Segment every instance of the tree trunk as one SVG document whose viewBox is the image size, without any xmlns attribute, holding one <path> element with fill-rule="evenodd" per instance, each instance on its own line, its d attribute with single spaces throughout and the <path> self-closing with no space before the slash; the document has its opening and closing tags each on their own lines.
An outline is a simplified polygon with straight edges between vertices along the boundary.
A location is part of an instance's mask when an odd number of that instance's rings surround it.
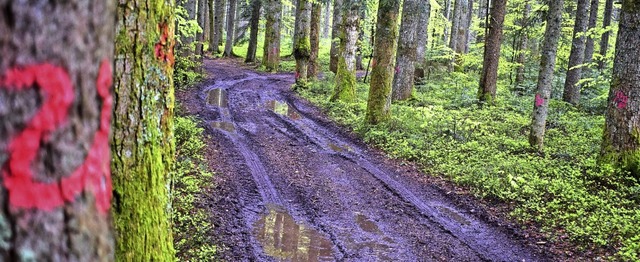
<svg viewBox="0 0 640 262">
<path fill-rule="evenodd" d="M 563 96 L 563 100 L 574 105 L 578 105 L 580 98 L 580 88 L 577 84 L 579 81 L 582 73 L 582 69 L 580 66 L 583 62 L 585 50 L 585 38 L 584 34 L 588 26 L 589 0 L 577 0 L 577 6 L 575 22 L 573 34 L 572 46 L 569 58 L 567 75 L 565 80 Z"/>
<path fill-rule="evenodd" d="M 185 0 L 185 8 L 187 11 L 189 17 L 187 18 L 190 20 L 196 20 L 197 14 L 197 0 Z M 196 50 L 195 45 L 196 40 L 197 39 L 192 36 L 188 37 L 185 38 L 184 44 L 187 48 L 187 54 L 185 54 L 185 56 L 190 57 L 194 54 Z"/>
<path fill-rule="evenodd" d="M 366 122 L 370 124 L 377 124 L 388 120 L 390 116 L 391 97 L 394 66 L 393 68 L 398 32 L 398 20 L 400 1 L 392 0 L 380 0 L 377 17 L 377 27 L 374 48 L 374 52 L 369 95 L 367 105 Z"/>
<path fill-rule="evenodd" d="M 211 38 L 210 32 L 211 30 L 210 15 L 210 13 L 209 0 L 203 0 L 205 6 L 203 11 L 204 17 L 204 27 L 202 28 L 204 32 L 204 39 L 203 43 L 208 42 L 206 43 L 210 42 Z"/>
<path fill-rule="evenodd" d="M 488 31 L 487 25 L 490 0 L 480 0 L 478 3 L 479 7 L 478 8 L 478 18 L 480 21 L 479 28 L 480 26 L 481 31 L 477 36 L 477 43 L 481 43 L 485 42 L 484 38 Z"/>
<path fill-rule="evenodd" d="M 226 40 L 224 52 L 224 57 L 231 57 L 234 55 L 233 52 L 233 41 L 235 29 L 236 6 L 237 2 L 236 0 L 229 0 L 229 2 L 227 14 L 227 26 L 226 31 L 227 35 Z"/>
<path fill-rule="evenodd" d="M 428 27 L 430 18 L 430 14 L 431 8 L 429 0 L 425 0 L 422 5 L 418 7 L 419 17 L 419 21 L 417 27 L 417 45 L 416 49 L 415 78 L 424 78 L 425 55 L 428 42 Z"/>
<path fill-rule="evenodd" d="M 252 0 L 251 7 L 250 31 L 250 36 L 248 48 L 247 55 L 245 62 L 248 63 L 252 63 L 256 62 L 256 56 L 258 36 L 260 15 L 260 12 L 262 4 L 262 0 Z"/>
<path fill-rule="evenodd" d="M 119 6 L 119 17 L 122 17 L 117 28 L 115 90 L 114 130 L 111 143 L 113 156 L 114 188 L 115 201 L 114 206 L 114 223 L 117 234 L 117 242 L 116 257 L 122 261 L 168 261 L 174 259 L 170 218 L 169 177 L 174 156 L 173 125 L 174 96 L 173 91 L 173 62 L 174 30 L 173 1 L 155 0 L 135 0 Z"/>
<path fill-rule="evenodd" d="M 335 81 L 334 93 L 330 99 L 332 101 L 336 101 L 353 102 L 355 99 L 356 77 L 356 64 L 355 64 L 358 35 L 359 11 L 360 5 L 358 0 L 344 0 L 343 4 L 343 16 L 341 20 L 342 24 L 341 32 L 339 37 L 340 47 L 339 46 L 340 53 Z"/>
<path fill-rule="evenodd" d="M 490 105 L 495 105 L 497 85 L 498 69 L 501 45 L 503 34 L 503 25 L 505 16 L 506 4 L 507 0 L 493 0 L 490 12 L 490 21 L 488 26 L 489 28 L 485 41 L 483 68 L 480 82 L 478 96 L 480 101 Z"/>
<path fill-rule="evenodd" d="M 591 0 L 590 6 L 590 10 L 589 21 L 587 32 L 590 32 L 597 27 L 597 23 L 599 7 L 599 0 Z M 593 37 L 590 34 L 587 38 L 585 51 L 584 62 L 585 64 L 589 64 L 593 61 L 594 48 L 595 42 Z M 591 67 L 585 67 L 585 70 L 583 71 L 583 75 L 589 73 Z"/>
<path fill-rule="evenodd" d="M 280 33 L 281 21 L 282 5 L 281 0 L 265 0 L 265 16 L 266 20 L 265 29 L 265 40 L 263 50 L 263 64 L 267 71 L 277 71 L 279 66 L 280 58 Z"/>
<path fill-rule="evenodd" d="M 640 131 L 640 68 L 638 59 L 640 55 L 640 16 L 640 6 L 637 1 L 628 1 L 622 3 L 613 72 L 606 116 L 606 124 L 601 149 L 600 162 L 618 167 L 630 172 L 633 177 L 640 178 Z"/>
<path fill-rule="evenodd" d="M 445 22 L 443 36 L 443 41 L 444 45 L 448 45 L 450 41 L 449 37 L 450 33 L 449 31 L 450 27 L 449 28 L 449 23 L 452 23 L 451 14 L 451 1 L 453 0 L 445 0 L 444 12 Z"/>
<path fill-rule="evenodd" d="M 225 14 L 226 0 L 215 0 L 215 20 L 214 25 L 215 29 L 215 33 L 213 41 L 213 53 L 216 54 L 220 53 L 220 46 L 222 42 L 224 31 L 225 18 Z"/>
<path fill-rule="evenodd" d="M 420 6 L 424 6 L 425 1 L 419 0 L 405 0 L 403 4 L 401 23 L 398 42 L 395 72 L 395 76 L 393 80 L 392 91 L 392 100 L 396 101 L 409 99 L 411 97 L 413 88 L 417 48 L 418 44 L 417 39 L 417 31 L 421 10 L 419 10 Z"/>
<path fill-rule="evenodd" d="M 320 68 L 319 67 L 318 59 L 319 53 L 321 22 L 322 9 L 322 5 L 318 2 L 314 2 L 312 8 L 311 18 L 310 39 L 310 53 L 308 73 L 308 78 L 313 79 L 317 78 L 318 73 Z"/>
<path fill-rule="evenodd" d="M 462 54 L 466 53 L 466 49 L 468 38 L 469 24 L 468 20 L 469 6 L 469 0 L 456 0 L 455 2 L 453 18 L 452 30 L 451 35 L 451 39 L 449 47 L 454 50 L 457 54 Z"/>
<path fill-rule="evenodd" d="M 204 32 L 206 21 L 205 13 L 207 8 L 206 7 L 206 0 L 198 0 L 197 15 L 197 20 L 198 24 L 203 31 L 199 33 L 197 33 L 196 38 L 196 54 L 200 56 L 200 61 L 202 61 L 204 52 L 203 48 L 205 39 L 204 38 Z M 202 68 L 198 68 L 199 72 Z"/>
<path fill-rule="evenodd" d="M 208 17 L 209 33 L 209 47 L 208 51 L 213 51 L 214 49 L 214 40 L 216 32 L 215 29 L 215 1 L 213 0 L 207 0 L 209 1 L 208 5 L 209 13 Z"/>
<path fill-rule="evenodd" d="M 311 12 L 311 4 L 310 0 L 297 0 L 298 5 L 296 9 L 297 24 L 295 25 L 296 29 L 296 40 L 293 51 L 294 56 L 296 60 L 296 74 L 295 72 L 296 83 L 295 88 L 305 88 L 307 85 L 307 80 L 308 68 L 311 50 L 310 38 Z"/>
<path fill-rule="evenodd" d="M 342 22 L 343 12 L 342 14 L 343 6 L 343 0 L 334 0 L 333 20 L 332 29 L 332 39 L 330 53 L 330 72 L 337 73 L 338 62 L 340 55 L 340 44 L 339 39 L 341 39 L 340 35 L 341 33 Z"/>
<path fill-rule="evenodd" d="M 330 30 L 331 26 L 331 2 L 329 1 L 325 3 L 324 18 L 323 30 L 322 37 L 323 38 L 325 39 L 329 37 Z"/>
<path fill-rule="evenodd" d="M 519 52 L 517 60 L 518 67 L 517 68 L 515 83 L 517 87 L 522 84 L 525 79 L 525 69 L 526 57 L 528 46 L 529 39 L 528 32 L 528 26 L 531 9 L 531 5 L 529 0 L 525 1 L 524 13 L 519 23 L 521 28 L 519 35 Z"/>
<path fill-rule="evenodd" d="M 110 160 L 108 143 L 112 102 L 111 91 L 112 76 L 111 71 L 114 33 L 115 1 L 0 1 L 0 105 L 0 200 L 2 207 L 0 214 L 1 238 L 0 261 L 112 261 L 114 252 L 113 234 L 111 230 L 109 211 L 112 193 L 109 165 Z"/>
<path fill-rule="evenodd" d="M 548 113 L 548 106 L 551 95 L 551 90 L 553 82 L 556 59 L 558 43 L 561 31 L 562 16 L 564 0 L 558 0 L 556 1 L 549 1 L 549 10 L 545 34 L 543 42 L 540 69 L 538 77 L 536 96 L 535 97 L 531 131 L 529 137 L 529 142 L 532 147 L 537 147 L 539 151 L 543 150 L 544 137 L 546 126 L 546 120 Z"/>
<path fill-rule="evenodd" d="M 468 0 L 468 7 L 465 19 L 465 22 L 464 27 L 466 31 L 466 36 L 464 44 L 464 52 L 465 54 L 470 52 L 470 43 L 474 41 L 475 35 L 475 31 L 470 29 L 472 28 L 473 12 L 474 11 L 473 6 L 474 0 Z"/>
<path fill-rule="evenodd" d="M 601 38 L 600 44 L 600 48 L 599 52 L 601 57 L 598 63 L 598 69 L 602 71 L 605 69 L 606 63 L 606 57 L 608 52 L 609 44 L 609 39 L 612 31 L 606 31 Z M 614 0 L 606 0 L 605 5 L 603 23 L 603 28 L 607 28 L 611 26 L 612 18 L 613 4 Z"/>
</svg>

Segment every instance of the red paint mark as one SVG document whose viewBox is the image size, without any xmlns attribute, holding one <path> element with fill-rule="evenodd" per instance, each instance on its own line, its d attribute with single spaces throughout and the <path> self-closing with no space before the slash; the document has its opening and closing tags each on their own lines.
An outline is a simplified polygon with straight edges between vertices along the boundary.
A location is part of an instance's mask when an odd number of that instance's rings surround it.
<svg viewBox="0 0 640 262">
<path fill-rule="evenodd" d="M 623 92 L 618 90 L 614 99 L 614 104 L 615 102 L 618 109 L 623 109 L 627 107 L 628 100 L 628 96 L 626 96 Z"/>
<path fill-rule="evenodd" d="M 372 67 L 375 67 L 376 65 L 376 60 L 374 59 L 372 59 Z"/>
<path fill-rule="evenodd" d="M 85 190 L 92 191 L 95 195 L 97 207 L 100 213 L 105 214 L 109 211 L 111 196 L 111 182 L 109 164 L 110 159 L 108 141 L 111 111 L 113 102 L 110 92 L 112 72 L 110 62 L 106 59 L 101 65 L 97 81 L 97 91 L 103 102 L 99 129 L 95 135 L 93 143 L 83 164 L 70 175 L 60 179 L 59 183 L 45 183 L 34 180 L 31 163 L 35 161 L 42 142 L 47 140 L 51 133 L 66 122 L 68 111 L 74 99 L 74 92 L 71 79 L 66 71 L 59 67 L 49 64 L 34 65 L 19 69 L 11 69 L 6 73 L 4 78 L 0 80 L 0 87 L 12 90 L 22 90 L 37 86 L 44 99 L 43 105 L 36 114 L 27 124 L 24 130 L 9 142 L 7 163 L 2 170 L 3 182 L 9 193 L 9 202 L 12 207 L 23 208 L 34 208 L 46 211 L 50 211 L 65 204 L 65 202 L 73 202 L 78 195 Z"/>
<path fill-rule="evenodd" d="M 398 74 L 399 74 L 401 70 L 399 66 L 396 66 L 395 69 L 395 73 Z"/>
<path fill-rule="evenodd" d="M 160 37 L 159 42 L 155 44 L 154 49 L 156 58 L 161 61 L 166 62 L 171 66 L 173 66 L 175 59 L 173 50 L 175 43 L 169 43 L 169 37 L 170 33 L 167 23 L 158 23 L 158 29 L 161 34 Z"/>
<path fill-rule="evenodd" d="M 536 94 L 535 101 L 535 106 L 538 107 L 542 106 L 545 101 L 540 94 Z"/>
<path fill-rule="evenodd" d="M 300 73 L 296 71 L 295 74 L 295 79 L 298 79 L 300 77 Z"/>
</svg>

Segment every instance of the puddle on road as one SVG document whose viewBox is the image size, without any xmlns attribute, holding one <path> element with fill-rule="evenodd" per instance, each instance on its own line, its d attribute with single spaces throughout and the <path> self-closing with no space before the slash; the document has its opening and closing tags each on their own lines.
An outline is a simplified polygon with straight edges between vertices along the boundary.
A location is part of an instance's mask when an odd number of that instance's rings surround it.
<svg viewBox="0 0 640 262">
<path fill-rule="evenodd" d="M 467 226 L 471 224 L 468 220 L 456 212 L 447 207 L 441 206 L 436 206 L 437 210 L 441 212 L 443 214 L 463 225 Z"/>
<path fill-rule="evenodd" d="M 382 232 L 381 231 L 376 224 L 363 214 L 357 214 L 356 217 L 356 222 L 361 229 L 367 232 L 377 234 L 381 234 Z"/>
<path fill-rule="evenodd" d="M 334 260 L 331 242 L 327 238 L 316 231 L 304 225 L 296 223 L 292 216 L 287 213 L 280 208 L 271 206 L 268 213 L 259 219 L 254 226 L 254 233 L 260 242 L 266 254 L 275 258 L 281 261 L 332 261 Z"/>
<path fill-rule="evenodd" d="M 290 118 L 293 120 L 297 120 L 301 119 L 301 115 L 294 109 L 290 107 L 288 103 L 275 100 L 270 100 L 272 101 L 267 102 L 267 107 L 276 113 Z"/>
<path fill-rule="evenodd" d="M 329 143 L 328 145 L 333 151 L 338 152 L 343 152 L 347 151 L 349 152 L 353 151 L 351 147 L 347 145 L 345 146 L 340 146 L 334 143 Z"/>
<path fill-rule="evenodd" d="M 213 122 L 210 124 L 212 128 L 216 129 L 220 129 L 231 133 L 235 132 L 235 126 L 233 123 L 229 122 Z"/>
<path fill-rule="evenodd" d="M 228 107 L 228 95 L 226 90 L 220 89 L 213 89 L 209 91 L 207 99 L 207 103 L 212 106 L 221 107 Z"/>
</svg>

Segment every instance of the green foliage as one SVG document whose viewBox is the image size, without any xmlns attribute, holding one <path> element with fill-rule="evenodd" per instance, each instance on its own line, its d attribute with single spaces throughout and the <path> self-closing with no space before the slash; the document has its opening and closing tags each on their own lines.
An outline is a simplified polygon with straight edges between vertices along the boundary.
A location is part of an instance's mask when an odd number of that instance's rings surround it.
<svg viewBox="0 0 640 262">
<path fill-rule="evenodd" d="M 202 201 L 211 190 L 211 179 L 213 175 L 207 168 L 203 152 L 206 146 L 203 135 L 203 128 L 198 127 L 195 119 L 187 117 L 177 117 L 175 123 L 176 147 L 176 167 L 172 175 L 174 179 L 173 192 L 173 202 L 174 212 L 173 216 L 174 230 L 174 245 L 180 260 L 189 261 L 211 261 L 216 253 L 216 246 L 212 245 L 210 232 L 214 228 L 210 221 L 209 214 Z"/>
<path fill-rule="evenodd" d="M 198 24 L 196 20 L 189 20 L 189 16 L 187 10 L 182 6 L 178 5 L 176 8 L 176 25 L 177 23 L 176 41 L 178 44 L 179 53 L 176 57 L 174 75 L 175 84 L 178 89 L 194 83 L 198 80 L 202 78 L 202 74 L 196 69 L 203 67 L 198 56 L 194 55 L 196 43 L 193 41 L 184 41 L 187 39 L 195 39 L 196 34 L 204 32 Z"/>
</svg>

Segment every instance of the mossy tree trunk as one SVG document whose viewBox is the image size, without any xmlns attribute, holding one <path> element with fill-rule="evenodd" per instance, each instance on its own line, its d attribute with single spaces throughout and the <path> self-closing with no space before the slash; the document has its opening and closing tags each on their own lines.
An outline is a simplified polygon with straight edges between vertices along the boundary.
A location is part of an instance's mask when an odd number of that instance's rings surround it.
<svg viewBox="0 0 640 262">
<path fill-rule="evenodd" d="M 260 18 L 260 14 L 262 6 L 262 0 L 252 0 L 251 5 L 250 33 L 249 45 L 248 46 L 247 55 L 245 61 L 247 63 L 252 63 L 256 62 L 256 55 L 258 39 L 259 24 Z"/>
<path fill-rule="evenodd" d="M 170 219 L 169 175 L 174 154 L 173 133 L 173 118 L 174 100 L 172 75 L 173 69 L 174 26 L 173 1 L 159 0 L 137 0 L 121 2 L 118 9 L 118 16 L 116 50 L 114 130 L 111 145 L 113 157 L 114 195 L 115 200 L 113 206 L 114 223 L 117 234 L 116 259 L 123 261 L 173 261 L 174 257 Z"/>
<path fill-rule="evenodd" d="M 549 1 L 549 10 L 545 34 L 543 42 L 541 59 L 534 105 L 532 123 L 529 138 L 529 142 L 532 147 L 537 147 L 538 151 L 543 151 L 543 145 L 546 126 L 546 121 L 548 114 L 548 106 L 553 82 L 556 59 L 558 43 L 560 37 L 561 29 L 564 0 Z"/>
<path fill-rule="evenodd" d="M 605 31 L 602 35 L 600 43 L 600 47 L 599 51 L 601 58 L 598 62 L 598 70 L 604 70 L 606 65 L 606 58 L 609 48 L 609 42 L 611 31 Z M 612 18 L 613 6 L 614 0 L 606 0 L 603 18 L 603 28 L 607 29 L 607 27 L 611 26 Z"/>
<path fill-rule="evenodd" d="M 621 10 L 613 72 L 607 107 L 605 128 L 601 151 L 600 162 L 613 165 L 629 172 L 636 178 L 640 178 L 640 56 L 640 16 L 640 3 L 635 0 L 623 0 Z"/>
<path fill-rule="evenodd" d="M 331 35 L 332 40 L 331 44 L 330 55 L 330 71 L 337 74 L 338 62 L 340 55 L 340 39 L 342 27 L 343 11 L 343 0 L 334 0 L 333 11 L 333 17 Z"/>
<path fill-rule="evenodd" d="M 312 6 L 310 27 L 310 53 L 308 73 L 307 77 L 310 79 L 316 79 L 320 68 L 320 66 L 318 62 L 320 39 L 321 22 L 322 8 L 322 4 L 319 2 L 314 2 Z"/>
<path fill-rule="evenodd" d="M 226 0 L 215 0 L 215 16 L 214 27 L 215 33 L 213 39 L 213 47 L 212 51 L 215 55 L 220 53 L 220 46 L 222 42 L 223 38 L 225 21 L 226 5 Z"/>
<path fill-rule="evenodd" d="M 296 60 L 296 66 L 295 79 L 296 81 L 295 88 L 305 88 L 307 84 L 307 78 L 309 61 L 311 53 L 310 35 L 311 15 L 311 2 L 308 0 L 298 0 L 297 3 L 296 14 L 297 20 L 295 32 L 296 32 L 295 42 L 293 50 L 293 54 Z"/>
<path fill-rule="evenodd" d="M 338 63 L 337 72 L 335 80 L 335 85 L 333 94 L 330 100 L 335 101 L 353 102 L 355 98 L 356 80 L 356 55 L 358 36 L 359 12 L 360 5 L 358 0 L 344 0 L 343 2 L 342 23 L 341 32 L 339 38 L 340 48 L 339 46 L 340 53 Z"/>
<path fill-rule="evenodd" d="M 580 87 L 578 83 L 582 74 L 582 65 L 584 58 L 586 39 L 585 34 L 589 20 L 589 0 L 577 0 L 577 7 L 573 35 L 572 45 L 570 53 L 567 72 L 565 80 L 563 96 L 563 100 L 574 105 L 578 105 L 580 98 Z"/>
<path fill-rule="evenodd" d="M 479 86 L 478 97 L 480 101 L 491 106 L 495 104 L 497 86 L 498 70 L 500 56 L 500 52 L 503 34 L 503 26 L 505 15 L 507 0 L 493 0 L 490 12 L 490 21 L 488 25 L 488 32 L 485 38 L 483 69 Z"/>
<path fill-rule="evenodd" d="M 370 87 L 367 107 L 366 122 L 370 124 L 377 124 L 387 120 L 390 118 L 391 97 L 394 68 L 395 53 L 398 34 L 398 18 L 400 3 L 395 0 L 380 0 L 377 17 L 377 28 L 375 38 Z"/>
<path fill-rule="evenodd" d="M 264 4 L 265 6 L 265 16 L 266 20 L 265 27 L 265 36 L 263 48 L 263 64 L 267 71 L 277 71 L 279 67 L 280 57 L 280 34 L 281 22 L 282 4 L 281 0 L 265 0 Z"/>
<path fill-rule="evenodd" d="M 415 65 L 415 74 L 416 78 L 424 78 L 425 74 L 425 58 L 426 50 L 428 42 L 428 29 L 431 11 L 431 6 L 429 0 L 423 2 L 423 4 L 418 7 L 419 17 L 417 32 L 416 62 Z"/>
<path fill-rule="evenodd" d="M 235 0 L 229 0 L 228 10 L 227 14 L 227 26 L 226 31 L 227 35 L 224 52 L 224 56 L 227 57 L 231 57 L 234 55 L 233 52 L 234 37 L 235 27 L 236 13 L 237 1 Z"/>
<path fill-rule="evenodd" d="M 112 194 L 109 161 L 109 133 L 112 102 L 112 61 L 116 2 L 111 0 L 103 1 L 70 0 L 66 1 L 0 1 L 0 151 L 0 261 L 113 261 L 114 244 L 109 211 Z"/>
<path fill-rule="evenodd" d="M 397 55 L 395 71 L 395 75 L 393 80 L 392 95 L 392 100 L 397 101 L 409 99 L 411 97 L 414 83 L 414 78 L 418 41 L 417 33 L 420 16 L 422 10 L 419 10 L 420 6 L 424 6 L 424 2 L 428 0 L 405 0 L 403 4 L 400 32 L 398 42 Z"/>
</svg>

